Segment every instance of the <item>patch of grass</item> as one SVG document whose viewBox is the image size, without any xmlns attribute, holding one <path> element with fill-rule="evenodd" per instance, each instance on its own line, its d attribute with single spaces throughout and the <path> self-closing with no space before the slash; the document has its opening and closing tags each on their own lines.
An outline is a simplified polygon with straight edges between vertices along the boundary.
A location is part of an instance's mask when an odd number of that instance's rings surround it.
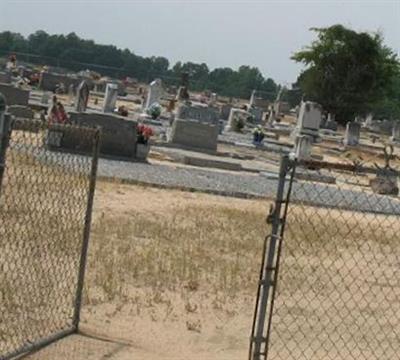
<svg viewBox="0 0 400 360">
<path fill-rule="evenodd" d="M 106 294 L 108 301 L 123 295 L 123 285 L 159 288 L 171 290 L 183 289 L 188 292 L 202 290 L 215 294 L 221 292 L 233 298 L 238 292 L 253 292 L 260 259 L 260 252 L 266 231 L 264 216 L 260 213 L 246 212 L 224 206 L 210 208 L 205 206 L 186 206 L 188 207 L 176 209 L 169 217 L 159 216 L 147 216 L 138 212 L 131 213 L 129 218 L 116 219 L 104 217 L 98 220 L 93 229 L 89 270 L 88 275 L 88 286 L 100 287 Z"/>
</svg>

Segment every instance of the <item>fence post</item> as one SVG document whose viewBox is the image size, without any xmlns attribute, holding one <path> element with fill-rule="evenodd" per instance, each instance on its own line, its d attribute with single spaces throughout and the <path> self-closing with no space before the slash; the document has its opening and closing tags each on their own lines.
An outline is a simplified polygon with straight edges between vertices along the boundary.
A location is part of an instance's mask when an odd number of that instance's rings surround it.
<svg viewBox="0 0 400 360">
<path fill-rule="evenodd" d="M 271 288 L 276 286 L 277 262 L 277 244 L 281 236 L 281 226 L 284 220 L 281 217 L 282 204 L 284 203 L 286 176 L 288 172 L 290 164 L 290 158 L 286 155 L 281 158 L 278 184 L 274 208 L 268 219 L 272 225 L 271 234 L 267 237 L 266 242 L 269 240 L 269 242 L 264 244 L 257 297 L 254 315 L 252 332 L 250 342 L 249 360 L 260 360 L 262 355 L 266 360 L 267 344 L 267 337 L 264 336 L 267 314 L 267 310 L 270 299 L 270 292 Z M 262 349 L 264 343 L 264 351 Z"/>
<path fill-rule="evenodd" d="M 4 97 L 0 92 L 0 192 L 2 185 L 4 170 L 5 170 L 6 152 L 9 143 L 11 124 L 11 116 L 5 113 L 6 102 Z"/>
<path fill-rule="evenodd" d="M 91 171 L 86 213 L 85 219 L 83 240 L 79 267 L 78 280 L 76 292 L 75 304 L 73 321 L 73 325 L 76 331 L 78 331 L 82 302 L 82 298 L 88 251 L 90 232 L 94 197 L 96 181 L 100 143 L 100 137 L 101 133 L 100 129 L 97 129 L 93 139 L 93 146 Z"/>
</svg>

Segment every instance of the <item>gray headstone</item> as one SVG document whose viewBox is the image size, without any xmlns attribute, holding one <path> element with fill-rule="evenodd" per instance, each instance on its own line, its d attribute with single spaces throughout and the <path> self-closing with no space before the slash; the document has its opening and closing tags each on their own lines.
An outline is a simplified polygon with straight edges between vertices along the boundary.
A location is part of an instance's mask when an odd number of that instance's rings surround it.
<svg viewBox="0 0 400 360">
<path fill-rule="evenodd" d="M 75 111 L 80 112 L 85 112 L 86 110 L 89 98 L 90 90 L 88 85 L 86 81 L 84 79 L 79 85 L 77 91 L 77 93 L 75 103 Z"/>
<path fill-rule="evenodd" d="M 116 106 L 116 103 L 118 95 L 118 84 L 108 83 L 106 87 L 103 106 L 103 112 L 108 113 L 113 113 Z"/>
<path fill-rule="evenodd" d="M 219 115 L 222 120 L 228 120 L 230 113 L 231 108 L 232 110 L 232 105 L 230 104 L 223 104 L 220 111 L 220 115 Z"/>
<path fill-rule="evenodd" d="M 69 115 L 72 123 L 82 126 L 91 127 L 100 127 L 102 131 L 101 134 L 101 141 L 100 154 L 126 158 L 135 158 L 137 137 L 136 134 L 136 129 L 137 123 L 116 115 L 100 113 L 85 113 L 71 112 Z M 67 148 L 73 148 L 83 142 L 75 135 L 73 136 L 63 138 L 61 146 Z"/>
<path fill-rule="evenodd" d="M 344 139 L 344 145 L 355 146 L 359 144 L 361 126 L 359 123 L 353 122 L 349 122 L 346 126 L 345 136 Z"/>
<path fill-rule="evenodd" d="M 176 118 L 184 120 L 196 120 L 200 122 L 205 123 L 218 124 L 219 118 L 218 113 L 215 108 L 203 106 L 193 106 L 181 104 L 177 110 Z"/>
<path fill-rule="evenodd" d="M 301 134 L 305 130 L 313 131 L 318 132 L 322 118 L 321 107 L 319 104 L 312 102 L 302 102 L 300 109 L 297 125 Z"/>
<path fill-rule="evenodd" d="M 172 128 L 170 138 L 170 142 L 174 144 L 193 149 L 212 151 L 213 152 L 217 150 L 217 142 L 219 130 L 219 126 L 201 122 L 188 120 L 175 119 Z"/>
<path fill-rule="evenodd" d="M 263 110 L 260 108 L 254 107 L 250 107 L 249 109 L 249 113 L 253 116 L 255 123 L 261 123 L 263 119 Z"/>
</svg>

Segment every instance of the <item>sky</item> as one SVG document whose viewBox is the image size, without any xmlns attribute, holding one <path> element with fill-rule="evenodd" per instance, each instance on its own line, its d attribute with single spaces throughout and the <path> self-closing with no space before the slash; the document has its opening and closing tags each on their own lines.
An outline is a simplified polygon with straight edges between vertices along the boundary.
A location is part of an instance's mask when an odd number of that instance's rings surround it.
<svg viewBox="0 0 400 360">
<path fill-rule="evenodd" d="M 112 44 L 122 48 L 128 48 L 136 54 L 144 56 L 165 56 L 172 64 L 178 61 L 206 62 L 210 69 L 217 67 L 231 67 L 236 69 L 241 65 L 257 66 L 265 77 L 272 77 L 277 83 L 288 84 L 295 81 L 302 68 L 301 64 L 297 64 L 290 59 L 291 55 L 315 39 L 315 34 L 308 29 L 312 27 L 324 27 L 339 23 L 359 31 L 379 31 L 384 35 L 385 43 L 400 54 L 400 0 L 310 0 L 272 1 L 185 0 L 176 1 L 102 0 L 63 0 L 40 1 L 34 0 L 0 0 L 0 31 L 8 30 L 26 35 L 39 30 L 44 30 L 49 33 L 66 34 L 72 32 L 83 38 L 92 39 L 101 44 Z"/>
</svg>

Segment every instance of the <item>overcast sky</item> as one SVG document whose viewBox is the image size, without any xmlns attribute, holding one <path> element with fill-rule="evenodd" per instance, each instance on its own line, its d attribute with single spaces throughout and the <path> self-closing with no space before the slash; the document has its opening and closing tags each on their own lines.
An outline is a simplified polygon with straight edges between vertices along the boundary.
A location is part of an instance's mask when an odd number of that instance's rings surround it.
<svg viewBox="0 0 400 360">
<path fill-rule="evenodd" d="M 225 66 L 236 68 L 241 65 L 258 66 L 265 76 L 270 77 L 281 83 L 294 82 L 302 67 L 290 60 L 291 54 L 314 39 L 313 33 L 309 31 L 309 27 L 320 27 L 340 23 L 358 30 L 383 32 L 386 43 L 400 53 L 400 0 L 385 0 L 341 1 L 337 0 L 247 1 L 210 0 L 196 1 L 185 0 L 179 1 L 140 1 L 136 0 L 100 1 L 53 0 L 49 1 L 25 0 L 0 0 L 0 30 L 10 30 L 27 35 L 39 29 L 52 33 L 64 33 L 75 32 L 81 37 L 94 40 L 103 44 L 113 44 L 119 47 L 128 48 L 137 54 L 146 56 L 157 55 L 167 57 L 171 63 L 178 61 L 206 62 L 210 68 Z"/>
</svg>

